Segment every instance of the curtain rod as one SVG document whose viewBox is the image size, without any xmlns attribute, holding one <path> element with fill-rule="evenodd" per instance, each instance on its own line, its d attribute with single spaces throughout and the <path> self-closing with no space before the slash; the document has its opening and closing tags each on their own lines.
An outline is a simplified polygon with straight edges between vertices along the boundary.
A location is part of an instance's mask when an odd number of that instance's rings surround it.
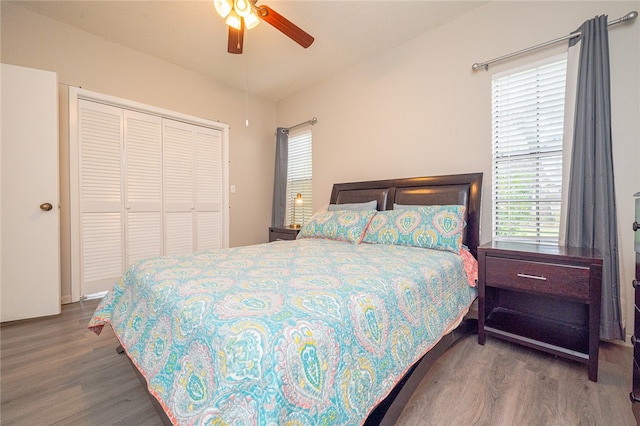
<svg viewBox="0 0 640 426">
<path fill-rule="evenodd" d="M 317 123 L 317 121 L 318 121 L 316 117 L 311 118 L 313 119 L 291 126 L 287 128 L 282 128 L 282 131 L 285 132 L 289 131 L 296 128 L 309 124 L 309 125 L 313 125 Z"/>
<path fill-rule="evenodd" d="M 471 68 L 475 71 L 481 69 L 488 70 L 490 64 L 500 61 L 538 49 L 569 39 L 580 36 L 582 32 L 578 31 L 568 35 L 552 40 L 540 44 L 512 53 L 480 63 L 474 63 Z M 611 26 L 617 24 L 635 20 L 638 15 L 638 11 L 632 11 L 622 17 L 609 22 L 608 22 L 607 26 Z"/>
</svg>

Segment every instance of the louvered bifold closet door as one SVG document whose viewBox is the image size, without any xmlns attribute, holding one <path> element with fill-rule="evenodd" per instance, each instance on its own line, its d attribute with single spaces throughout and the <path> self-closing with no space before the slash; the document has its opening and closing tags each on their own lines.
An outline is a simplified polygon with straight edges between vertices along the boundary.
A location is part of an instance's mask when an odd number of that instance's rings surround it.
<svg viewBox="0 0 640 426">
<path fill-rule="evenodd" d="M 195 158 L 196 162 L 195 201 L 196 230 L 195 235 L 195 250 L 219 249 L 223 247 L 222 235 L 223 219 L 222 205 L 223 201 L 222 172 L 222 134 L 220 130 L 203 127 L 196 127 L 195 132 Z"/>
<path fill-rule="evenodd" d="M 194 210 L 195 206 L 194 187 L 194 136 L 193 125 L 165 119 L 163 124 L 164 140 L 164 200 L 165 222 L 165 250 L 167 255 L 193 252 L 194 243 Z"/>
<path fill-rule="evenodd" d="M 222 247 L 222 174 L 221 153 L 222 135 L 219 130 L 189 124 L 172 120 L 164 119 L 164 200 L 165 222 L 165 249 L 167 254 L 176 254 Z"/>
<path fill-rule="evenodd" d="M 123 144 L 123 109 L 81 100 L 79 104 L 79 148 L 80 236 L 81 291 L 83 295 L 89 295 L 109 289 L 121 274 L 124 267 L 123 186 L 122 156 Z"/>
<path fill-rule="evenodd" d="M 156 116 L 125 110 L 125 179 L 126 201 L 125 205 L 126 235 L 126 257 L 128 266 L 141 259 L 163 255 L 162 236 L 162 119 Z"/>
</svg>

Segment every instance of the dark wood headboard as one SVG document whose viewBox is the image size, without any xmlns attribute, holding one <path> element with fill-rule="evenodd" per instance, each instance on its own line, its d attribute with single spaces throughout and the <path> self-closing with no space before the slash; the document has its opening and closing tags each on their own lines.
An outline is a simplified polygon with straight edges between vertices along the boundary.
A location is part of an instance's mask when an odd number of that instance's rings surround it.
<svg viewBox="0 0 640 426">
<path fill-rule="evenodd" d="M 477 257 L 477 249 L 480 240 L 479 236 L 482 180 L 482 173 L 467 174 L 382 180 L 334 184 L 330 200 L 331 204 L 357 203 L 378 200 L 378 210 L 392 210 L 394 204 L 413 205 L 463 205 L 467 206 L 465 219 L 467 223 L 463 237 L 463 242 L 470 250 L 473 255 Z"/>
</svg>

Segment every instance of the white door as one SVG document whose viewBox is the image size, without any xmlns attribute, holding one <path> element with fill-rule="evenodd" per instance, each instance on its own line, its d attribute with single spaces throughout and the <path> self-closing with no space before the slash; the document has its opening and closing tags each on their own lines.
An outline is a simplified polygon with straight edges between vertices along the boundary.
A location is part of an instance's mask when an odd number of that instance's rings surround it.
<svg viewBox="0 0 640 426">
<path fill-rule="evenodd" d="M 81 100 L 79 112 L 79 136 L 80 214 L 80 228 L 81 296 L 87 296 L 110 289 L 121 274 L 125 266 L 125 259 L 123 246 L 124 238 L 122 153 L 123 149 L 123 113 L 121 109 L 107 105 Z"/>
<path fill-rule="evenodd" d="M 162 236 L 162 120 L 159 116 L 124 110 L 124 136 L 125 168 L 125 243 L 126 267 L 141 259 L 163 255 Z"/>
<path fill-rule="evenodd" d="M 58 166 L 58 111 L 57 80 L 56 73 L 2 64 L 1 73 L 1 134 L 0 145 L 1 167 L 1 247 L 0 318 L 1 322 L 51 315 L 60 314 L 59 195 Z"/>
<path fill-rule="evenodd" d="M 222 145 L 222 132 L 216 129 L 197 127 L 194 130 L 195 135 L 195 208 L 196 242 L 194 250 L 223 249 L 223 200 Z"/>
</svg>

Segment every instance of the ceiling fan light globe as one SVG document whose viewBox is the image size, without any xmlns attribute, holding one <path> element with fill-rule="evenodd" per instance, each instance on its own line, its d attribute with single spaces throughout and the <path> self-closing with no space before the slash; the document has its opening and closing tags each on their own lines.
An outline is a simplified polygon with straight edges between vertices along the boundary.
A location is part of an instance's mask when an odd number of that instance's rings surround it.
<svg viewBox="0 0 640 426">
<path fill-rule="evenodd" d="M 246 17 L 250 14 L 252 9 L 251 6 L 250 2 L 247 0 L 235 0 L 234 5 L 234 9 L 237 14 L 242 17 Z"/>
<path fill-rule="evenodd" d="M 222 18 L 226 18 L 232 10 L 233 8 L 233 4 L 232 0 L 214 0 L 213 2 L 215 8 L 217 12 Z"/>
<path fill-rule="evenodd" d="M 241 29 L 242 25 L 241 17 L 234 11 L 231 11 L 226 18 L 225 23 L 229 26 L 239 30 Z"/>
<path fill-rule="evenodd" d="M 250 14 L 243 18 L 245 23 L 246 28 L 249 29 L 255 28 L 260 22 L 260 20 L 254 12 L 250 13 Z"/>
</svg>

